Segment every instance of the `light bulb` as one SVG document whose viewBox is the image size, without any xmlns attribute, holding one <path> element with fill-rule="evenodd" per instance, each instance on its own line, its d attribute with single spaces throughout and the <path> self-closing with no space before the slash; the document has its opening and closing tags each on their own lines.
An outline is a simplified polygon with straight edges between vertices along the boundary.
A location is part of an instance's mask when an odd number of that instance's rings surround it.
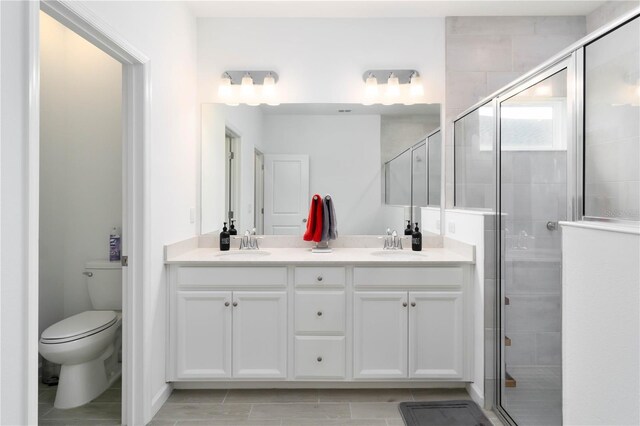
<svg viewBox="0 0 640 426">
<path fill-rule="evenodd" d="M 225 101 L 229 100 L 232 94 L 231 79 L 229 75 L 225 73 L 221 79 L 220 78 L 220 83 L 218 89 L 218 95 L 221 101 Z"/>
<path fill-rule="evenodd" d="M 267 98 L 271 98 L 275 96 L 276 89 L 275 88 L 275 83 L 276 85 L 275 79 L 271 73 L 268 73 L 265 77 L 263 81 L 263 95 Z"/>
<path fill-rule="evenodd" d="M 378 85 L 377 78 L 371 73 L 370 72 L 367 78 L 366 77 L 366 82 L 365 93 L 367 97 L 371 99 L 375 98 L 378 94 L 379 90 L 378 89 Z"/>
<path fill-rule="evenodd" d="M 244 96 L 249 96 L 253 95 L 255 91 L 254 88 L 253 80 L 249 73 L 245 73 L 241 81 L 241 94 Z"/>
<path fill-rule="evenodd" d="M 410 82 L 410 93 L 411 97 L 420 97 L 424 95 L 424 89 L 422 84 L 421 77 L 415 72 L 414 72 L 411 77 Z"/>
<path fill-rule="evenodd" d="M 400 95 L 400 89 L 399 80 L 395 74 L 391 73 L 389 77 L 387 82 L 386 95 L 390 97 L 396 97 Z"/>
</svg>

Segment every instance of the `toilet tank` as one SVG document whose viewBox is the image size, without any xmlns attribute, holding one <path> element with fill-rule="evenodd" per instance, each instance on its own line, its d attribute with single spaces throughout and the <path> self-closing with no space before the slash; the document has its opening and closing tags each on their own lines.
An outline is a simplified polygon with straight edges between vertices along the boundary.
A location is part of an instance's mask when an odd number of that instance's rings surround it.
<svg viewBox="0 0 640 426">
<path fill-rule="evenodd" d="M 85 263 L 85 273 L 88 290 L 93 309 L 98 310 L 109 310 L 122 311 L 122 267 L 120 262 L 111 262 L 107 260 L 95 260 Z"/>
</svg>

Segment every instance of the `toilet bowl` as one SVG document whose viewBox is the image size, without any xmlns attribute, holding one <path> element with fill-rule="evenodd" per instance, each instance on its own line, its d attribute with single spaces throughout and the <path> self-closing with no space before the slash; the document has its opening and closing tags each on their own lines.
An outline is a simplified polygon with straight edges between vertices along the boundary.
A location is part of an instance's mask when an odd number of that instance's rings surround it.
<svg viewBox="0 0 640 426">
<path fill-rule="evenodd" d="M 64 409 L 77 407 L 87 403 L 99 396 L 120 377 L 121 369 L 118 359 L 121 345 L 121 313 L 117 312 L 121 307 L 121 266 L 112 262 L 95 261 L 87 263 L 85 268 L 90 296 L 94 310 L 86 311 L 69 317 L 50 326 L 42 333 L 39 343 L 39 352 L 46 359 L 61 366 L 54 407 Z"/>
<path fill-rule="evenodd" d="M 117 358 L 117 343 L 121 321 L 120 315 L 113 311 L 85 311 L 57 323 L 47 329 L 43 333 L 39 343 L 40 354 L 47 360 L 61 365 L 59 381 L 54 407 L 59 408 L 71 408 L 83 405 L 103 393 L 120 375 L 119 369 L 115 369 L 113 360 Z"/>
</svg>

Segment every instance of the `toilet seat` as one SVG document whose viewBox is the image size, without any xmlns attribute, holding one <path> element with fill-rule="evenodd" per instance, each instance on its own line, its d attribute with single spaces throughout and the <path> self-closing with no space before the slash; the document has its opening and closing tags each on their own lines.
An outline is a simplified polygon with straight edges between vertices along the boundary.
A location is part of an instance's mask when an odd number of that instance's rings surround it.
<svg viewBox="0 0 640 426">
<path fill-rule="evenodd" d="M 85 311 L 65 319 L 49 327 L 42 333 L 40 341 L 43 344 L 57 344 L 66 343 L 81 339 L 98 333 L 114 325 L 118 320 L 118 315 L 113 311 Z"/>
</svg>

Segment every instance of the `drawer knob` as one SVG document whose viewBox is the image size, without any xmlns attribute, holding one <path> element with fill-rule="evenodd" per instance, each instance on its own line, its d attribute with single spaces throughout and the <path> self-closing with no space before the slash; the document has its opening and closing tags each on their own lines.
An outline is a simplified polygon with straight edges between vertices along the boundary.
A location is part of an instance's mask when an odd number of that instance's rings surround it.
<svg viewBox="0 0 640 426">
<path fill-rule="evenodd" d="M 230 304 L 227 300 L 224 304 L 224 306 L 228 307 Z"/>
<path fill-rule="evenodd" d="M 414 307 L 416 306 L 416 302 L 411 302 L 411 306 Z"/>
<path fill-rule="evenodd" d="M 408 303 L 407 305 L 407 302 L 403 302 L 402 305 L 403 307 L 407 307 Z"/>
<path fill-rule="evenodd" d="M 238 302 L 233 302 L 233 306 L 235 307 L 238 306 Z"/>
<path fill-rule="evenodd" d="M 317 316 L 322 316 L 323 314 L 323 312 L 322 311 L 318 311 L 317 314 Z"/>
<path fill-rule="evenodd" d="M 318 358 L 317 356 L 317 361 L 320 362 L 322 362 L 323 359 L 320 355 Z"/>
<path fill-rule="evenodd" d="M 322 276 L 318 276 L 317 279 L 317 281 L 321 282 L 323 279 L 323 277 Z"/>
</svg>

